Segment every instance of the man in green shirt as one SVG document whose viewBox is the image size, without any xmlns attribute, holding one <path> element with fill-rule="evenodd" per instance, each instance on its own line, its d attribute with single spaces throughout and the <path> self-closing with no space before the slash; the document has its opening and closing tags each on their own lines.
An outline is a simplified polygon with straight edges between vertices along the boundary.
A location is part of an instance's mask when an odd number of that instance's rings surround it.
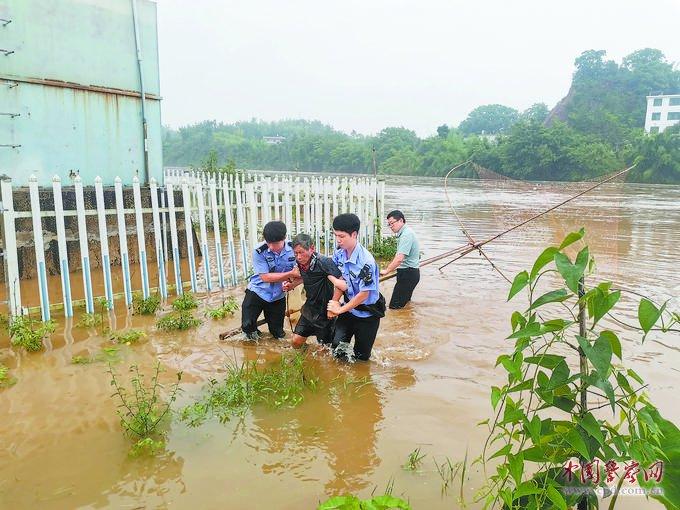
<svg viewBox="0 0 680 510">
<path fill-rule="evenodd" d="M 384 276 L 397 268 L 397 279 L 389 305 L 390 309 L 401 309 L 411 300 L 412 294 L 420 279 L 420 253 L 418 240 L 410 227 L 406 226 L 406 220 L 401 210 L 393 210 L 387 216 L 387 221 L 392 231 L 396 234 L 398 242 L 396 255 L 386 268 L 379 273 Z"/>
</svg>

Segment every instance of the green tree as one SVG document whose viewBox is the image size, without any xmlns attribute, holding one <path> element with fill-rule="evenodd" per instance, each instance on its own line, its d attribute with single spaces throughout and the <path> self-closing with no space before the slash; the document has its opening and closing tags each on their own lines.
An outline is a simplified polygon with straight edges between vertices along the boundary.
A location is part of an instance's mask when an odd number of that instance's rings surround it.
<svg viewBox="0 0 680 510">
<path fill-rule="evenodd" d="M 492 104 L 478 107 L 473 110 L 464 121 L 461 122 L 458 128 L 463 134 L 497 134 L 508 130 L 519 118 L 519 112 L 512 108 L 498 104 Z"/>
</svg>

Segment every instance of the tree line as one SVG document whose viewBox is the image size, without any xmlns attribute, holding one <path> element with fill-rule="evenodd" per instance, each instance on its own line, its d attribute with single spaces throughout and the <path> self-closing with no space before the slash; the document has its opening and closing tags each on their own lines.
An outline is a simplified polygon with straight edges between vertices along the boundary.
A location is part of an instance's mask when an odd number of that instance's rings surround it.
<svg viewBox="0 0 680 510">
<path fill-rule="evenodd" d="M 292 120 L 266 122 L 255 119 L 230 124 L 207 121 L 173 130 L 163 129 L 164 165 L 169 166 L 207 166 L 234 164 L 240 168 L 257 169 L 369 173 L 373 171 L 373 147 L 375 151 L 378 172 L 383 174 L 441 176 L 458 163 L 470 159 L 485 167 L 510 177 L 528 180 L 587 180 L 638 162 L 629 179 L 637 182 L 680 183 L 680 125 L 658 134 L 645 134 L 644 127 L 647 95 L 658 93 L 680 93 L 680 74 L 658 49 L 637 50 L 625 57 L 620 64 L 606 58 L 606 51 L 588 50 L 576 58 L 572 82 L 568 95 L 551 110 L 543 103 L 538 103 L 524 111 L 496 104 L 477 107 L 455 128 L 443 123 L 431 137 L 419 138 L 415 132 L 404 127 L 386 127 L 374 136 L 341 132 L 318 121 Z M 284 137 L 279 143 L 266 137 L 274 136 Z"/>
</svg>

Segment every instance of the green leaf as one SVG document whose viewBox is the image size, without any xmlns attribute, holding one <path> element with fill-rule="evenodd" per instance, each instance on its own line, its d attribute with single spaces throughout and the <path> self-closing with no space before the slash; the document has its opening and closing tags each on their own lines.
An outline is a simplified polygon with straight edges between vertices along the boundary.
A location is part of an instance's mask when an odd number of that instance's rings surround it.
<svg viewBox="0 0 680 510">
<path fill-rule="evenodd" d="M 538 415 L 534 415 L 531 421 L 527 421 L 525 424 L 528 433 L 531 438 L 533 443 L 536 445 L 540 440 L 541 425 L 541 421 Z"/>
<path fill-rule="evenodd" d="M 390 510 L 394 509 L 401 510 L 411 510 L 410 505 L 402 499 L 389 495 L 381 495 L 368 500 L 363 501 L 361 505 L 361 510 Z"/>
<path fill-rule="evenodd" d="M 541 356 L 537 356 L 527 357 L 525 360 L 526 363 L 532 364 L 536 364 L 545 368 L 552 369 L 556 367 L 561 361 L 565 360 L 566 357 L 552 354 L 545 354 Z"/>
<path fill-rule="evenodd" d="M 530 275 L 530 281 L 534 281 L 541 269 L 546 265 L 554 260 L 554 256 L 559 250 L 555 247 L 547 247 L 536 260 L 532 268 Z"/>
<path fill-rule="evenodd" d="M 568 293 L 566 289 L 558 289 L 560 290 L 551 291 L 541 296 L 532 303 L 528 310 L 531 310 L 552 302 L 560 302 L 564 301 L 569 298 L 570 294 Z"/>
<path fill-rule="evenodd" d="M 663 306 L 661 310 L 656 307 L 652 302 L 644 298 L 639 302 L 638 313 L 638 319 L 641 327 L 646 335 L 654 326 L 660 317 L 662 312 Z"/>
<path fill-rule="evenodd" d="M 585 234 L 585 229 L 581 228 L 578 232 L 572 232 L 567 235 L 558 248 L 561 250 L 574 243 L 582 239 Z"/>
<path fill-rule="evenodd" d="M 617 335 L 611 331 L 605 330 L 600 333 L 600 336 L 606 339 L 610 344 L 613 354 L 617 356 L 622 361 L 622 349 L 620 341 Z"/>
<path fill-rule="evenodd" d="M 517 455 L 508 454 L 508 465 L 510 473 L 517 485 L 521 484 L 524 467 L 524 459 L 522 453 L 518 453 Z"/>
<path fill-rule="evenodd" d="M 507 444 L 501 448 L 492 455 L 488 460 L 490 460 L 497 457 L 504 456 L 505 456 L 510 453 L 512 446 L 511 444 Z"/>
<path fill-rule="evenodd" d="M 592 437 L 597 440 L 600 445 L 604 445 L 604 437 L 601 430 L 600 426 L 598 422 L 592 414 L 589 412 L 579 421 L 579 425 Z"/>
<path fill-rule="evenodd" d="M 644 380 L 632 369 L 628 369 L 627 372 L 627 374 L 631 377 L 637 382 L 641 385 L 644 385 Z"/>
<path fill-rule="evenodd" d="M 342 496 L 336 496 L 329 499 L 325 502 L 319 505 L 317 510 L 360 510 L 360 500 L 356 496 L 348 495 Z"/>
<path fill-rule="evenodd" d="M 553 389 L 564 384 L 568 380 L 570 372 L 568 366 L 563 359 L 555 368 L 552 373 L 549 383 L 549 388 Z"/>
<path fill-rule="evenodd" d="M 554 256 L 555 263 L 558 270 L 564 279 L 567 286 L 573 293 L 578 293 L 578 284 L 580 279 L 583 275 L 589 259 L 588 247 L 586 247 L 578 253 L 575 264 L 572 264 L 567 256 L 561 253 L 556 253 Z"/>
<path fill-rule="evenodd" d="M 613 412 L 615 412 L 615 404 L 616 400 L 614 390 L 611 384 L 606 377 L 602 377 L 602 375 L 596 371 L 595 371 L 588 375 L 587 382 L 603 390 L 608 398 Z"/>
<path fill-rule="evenodd" d="M 540 324 L 536 322 L 533 322 L 514 333 L 508 336 L 507 339 L 520 338 L 525 337 L 538 336 L 541 334 L 540 329 L 541 329 Z"/>
<path fill-rule="evenodd" d="M 526 481 L 519 485 L 513 493 L 513 500 L 529 495 L 538 494 L 542 493 L 542 489 L 538 487 L 531 481 Z"/>
<path fill-rule="evenodd" d="M 588 451 L 587 447 L 581 436 L 576 428 L 572 428 L 566 436 L 565 439 L 569 445 L 586 459 L 590 461 L 590 455 Z"/>
<path fill-rule="evenodd" d="M 514 332 L 517 326 L 523 327 L 526 325 L 527 321 L 521 313 L 517 311 L 514 311 L 511 317 L 511 327 L 513 332 Z"/>
<path fill-rule="evenodd" d="M 533 380 L 534 379 L 530 378 L 512 387 L 508 390 L 509 393 L 531 389 L 533 384 Z"/>
<path fill-rule="evenodd" d="M 526 271 L 522 271 L 516 275 L 511 286 L 507 300 L 508 301 L 511 299 L 529 283 L 529 276 Z"/>
<path fill-rule="evenodd" d="M 555 487 L 551 485 L 549 485 L 546 492 L 548 497 L 558 509 L 563 510 L 567 510 L 567 505 L 565 499 Z"/>
<path fill-rule="evenodd" d="M 611 293 L 604 291 L 600 288 L 596 288 L 591 300 L 592 306 L 592 314 L 595 324 L 607 313 L 608 313 L 619 300 L 621 295 L 620 291 L 616 291 Z"/>
<path fill-rule="evenodd" d="M 586 339 L 578 335 L 577 336 L 578 342 L 585 355 L 599 373 L 605 378 L 611 366 L 612 348 L 609 340 L 601 335 L 592 344 Z"/>
<path fill-rule="evenodd" d="M 501 397 L 501 389 L 495 386 L 492 386 L 491 399 L 492 408 L 495 410 L 498 403 Z"/>
<path fill-rule="evenodd" d="M 555 397 L 553 400 L 552 405 L 557 408 L 568 413 L 575 407 L 576 403 L 574 399 L 572 398 L 559 397 Z"/>
</svg>

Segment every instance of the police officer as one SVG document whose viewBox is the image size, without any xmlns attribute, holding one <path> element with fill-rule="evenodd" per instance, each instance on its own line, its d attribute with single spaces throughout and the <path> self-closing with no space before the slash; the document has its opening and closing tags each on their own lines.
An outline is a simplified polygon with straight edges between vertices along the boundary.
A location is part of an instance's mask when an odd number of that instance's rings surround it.
<svg viewBox="0 0 680 510">
<path fill-rule="evenodd" d="M 283 282 L 283 290 L 287 292 L 304 283 L 306 299 L 301 311 L 301 317 L 295 327 L 292 342 L 293 347 L 298 348 L 303 346 L 308 336 L 315 336 L 320 344 L 332 345 L 335 318 L 328 313 L 327 304 L 333 297 L 336 285 L 341 291 L 347 290 L 347 285 L 341 272 L 331 258 L 323 256 L 317 253 L 312 239 L 309 235 L 302 233 L 295 236 L 292 241 L 292 245 L 296 259 L 299 277 L 295 277 L 289 282 Z"/>
<path fill-rule="evenodd" d="M 352 358 L 349 352 L 349 343 L 354 336 L 353 358 L 360 360 L 369 360 L 381 319 L 385 311 L 385 299 L 378 291 L 379 277 L 378 267 L 371 253 L 359 243 L 358 236 L 360 221 L 356 215 L 349 213 L 337 216 L 332 222 L 338 250 L 334 253 L 333 260 L 341 271 L 347 284 L 347 290 L 344 294 L 344 304 L 340 304 L 339 300 L 343 293 L 336 288 L 333 300 L 328 303 L 327 310 L 337 317 L 333 343 L 335 356 Z"/>
<path fill-rule="evenodd" d="M 292 277 L 295 259 L 291 245 L 285 241 L 287 230 L 285 224 L 280 221 L 271 221 L 264 226 L 263 235 L 265 242 L 253 251 L 253 263 L 254 273 L 249 282 L 242 305 L 242 329 L 248 339 L 257 341 L 260 337 L 260 332 L 257 328 L 257 319 L 263 310 L 269 331 L 275 338 L 281 339 L 286 336 L 283 328 L 286 309 L 282 283 Z"/>
</svg>

